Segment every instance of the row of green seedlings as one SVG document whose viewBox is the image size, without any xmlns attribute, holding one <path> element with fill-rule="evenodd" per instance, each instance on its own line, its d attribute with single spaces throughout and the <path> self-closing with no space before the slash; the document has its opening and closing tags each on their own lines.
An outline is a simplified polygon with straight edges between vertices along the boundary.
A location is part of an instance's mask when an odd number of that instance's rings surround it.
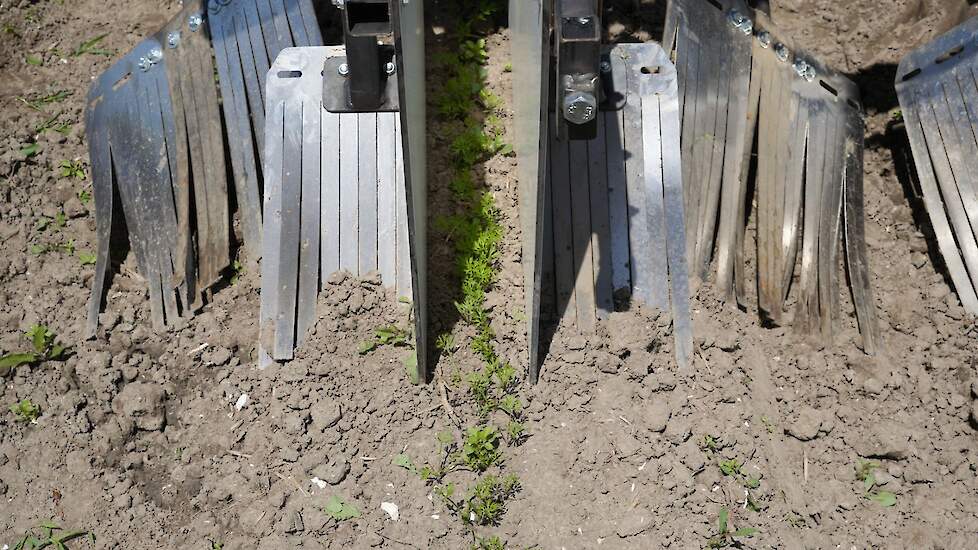
<svg viewBox="0 0 978 550">
<path fill-rule="evenodd" d="M 473 550 L 499 550 L 507 546 L 498 536 L 480 536 L 475 528 L 499 525 L 508 502 L 520 489 L 520 480 L 516 475 L 504 472 L 503 444 L 513 446 L 521 444 L 527 436 L 523 422 L 523 403 L 515 394 L 518 380 L 516 370 L 500 359 L 494 348 L 495 339 L 486 305 L 486 294 L 497 279 L 500 242 L 503 236 L 499 210 L 491 193 L 477 188 L 473 173 L 478 166 L 496 155 L 512 154 L 512 147 L 505 142 L 503 124 L 498 114 L 504 107 L 503 101 L 486 88 L 486 65 L 489 59 L 485 39 L 472 29 L 493 19 L 500 3 L 496 0 L 470 0 L 460 5 L 460 23 L 457 28 L 458 49 L 437 55 L 436 63 L 441 71 L 451 76 L 435 99 L 437 112 L 453 129 L 451 143 L 452 173 L 449 185 L 457 210 L 454 214 L 436 219 L 436 229 L 454 241 L 462 297 L 454 303 L 461 319 L 477 331 L 469 346 L 481 362 L 480 368 L 465 379 L 478 424 L 463 429 L 460 442 L 451 431 L 438 434 L 440 454 L 435 463 L 418 466 L 406 455 L 395 456 L 394 464 L 413 472 L 426 482 L 445 506 L 470 532 Z M 361 344 L 360 353 L 368 353 L 383 345 L 411 346 L 411 330 L 392 326 L 377 328 L 374 338 Z M 447 332 L 436 339 L 436 346 L 445 358 L 459 349 L 453 336 Z M 479 475 L 478 481 L 466 490 L 448 479 L 460 471 Z M 489 421 L 497 410 L 507 419 L 504 427 L 498 427 Z M 460 372 L 455 371 L 451 385 L 458 388 L 463 381 Z M 410 375 L 410 358 L 405 363 Z"/>
<path fill-rule="evenodd" d="M 746 496 L 745 501 L 736 503 L 746 510 L 757 513 L 766 510 L 767 506 L 755 497 L 761 483 L 761 478 L 744 473 L 744 464 L 736 458 L 724 459 L 719 452 L 720 443 L 718 439 L 708 435 L 703 438 L 701 448 L 718 468 L 723 476 L 733 479 L 744 488 Z M 707 540 L 707 548 L 742 547 L 742 539 L 750 538 L 759 533 L 755 527 L 743 526 L 735 529 L 731 527 L 729 508 L 722 506 L 717 521 L 717 531 Z M 879 489 L 874 472 L 880 465 L 871 461 L 859 460 L 855 467 L 855 479 L 862 484 L 862 496 L 885 508 L 894 506 L 897 501 L 895 493 Z M 804 520 L 792 515 L 785 520 L 797 527 L 804 524 Z M 772 427 L 766 418 L 761 418 L 769 432 L 773 433 Z"/>
<path fill-rule="evenodd" d="M 515 394 L 518 381 L 516 370 L 497 355 L 489 311 L 486 307 L 486 294 L 496 283 L 503 229 L 492 192 L 477 188 L 474 173 L 478 166 L 496 155 L 510 155 L 513 149 L 504 139 L 505 130 L 500 117 L 505 102 L 486 87 L 488 55 L 485 38 L 473 31 L 475 26 L 493 19 L 500 4 L 493 0 L 468 2 L 459 13 L 457 32 L 458 48 L 438 54 L 436 60 L 442 71 L 451 76 L 436 99 L 436 109 L 454 131 L 451 142 L 452 171 L 449 187 L 457 207 L 456 214 L 436 219 L 436 229 L 454 242 L 462 298 L 454 303 L 462 321 L 476 330 L 469 347 L 481 361 L 480 368 L 466 377 L 467 393 L 473 404 L 477 425 L 464 428 L 461 443 L 450 433 L 440 435 L 441 454 L 436 465 L 426 465 L 417 472 L 432 488 L 433 492 L 470 532 L 473 550 L 496 550 L 507 545 L 496 535 L 480 536 L 477 527 L 498 526 L 504 516 L 508 502 L 520 489 L 519 477 L 506 471 L 503 443 L 510 447 L 521 444 L 527 436 L 523 422 L 523 403 Z M 477 475 L 479 479 L 466 490 L 450 480 L 456 471 L 467 471 Z M 443 334 L 436 343 L 444 355 L 451 355 L 455 348 L 451 337 Z M 505 418 L 505 427 L 496 426 L 490 418 Z M 456 373 L 453 386 L 459 386 L 461 376 Z"/>
</svg>

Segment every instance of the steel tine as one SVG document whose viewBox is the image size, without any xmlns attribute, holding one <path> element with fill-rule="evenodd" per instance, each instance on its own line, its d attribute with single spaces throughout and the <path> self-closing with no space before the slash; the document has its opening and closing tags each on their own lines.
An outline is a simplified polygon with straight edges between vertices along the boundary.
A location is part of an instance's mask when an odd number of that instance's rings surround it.
<svg viewBox="0 0 978 550">
<path fill-rule="evenodd" d="M 819 225 L 818 258 L 819 313 L 820 331 L 825 342 L 830 345 L 834 340 L 833 319 L 838 318 L 839 298 L 837 270 L 840 241 L 841 203 L 844 170 L 843 157 L 846 138 L 843 118 L 836 108 L 829 108 L 827 112 L 827 134 L 825 142 L 812 144 L 816 147 L 824 147 L 826 151 L 822 191 L 821 221 Z"/>
<path fill-rule="evenodd" d="M 631 278 L 628 233 L 628 205 L 623 111 L 612 111 L 604 114 L 606 135 L 605 142 L 607 148 L 609 220 L 611 231 L 611 255 L 612 287 L 614 292 L 624 289 L 631 289 Z M 623 63 L 617 70 L 625 70 Z"/>
<path fill-rule="evenodd" d="M 569 158 L 569 142 L 556 138 L 556 127 L 551 120 L 551 134 L 550 156 L 551 166 L 550 175 L 552 223 L 554 246 L 555 282 L 557 301 L 557 313 L 559 317 L 564 318 L 569 316 L 573 324 L 577 323 L 576 315 L 577 311 L 575 291 L 575 273 L 576 269 L 573 245 L 573 224 L 572 213 L 573 205 L 571 200 Z"/>
<path fill-rule="evenodd" d="M 359 262 L 357 267 L 361 276 L 376 270 L 378 266 L 378 225 L 377 218 L 378 196 L 377 137 L 377 113 L 357 113 L 359 144 L 359 163 L 358 167 L 359 189 L 359 205 L 357 210 L 359 217 Z"/>
<path fill-rule="evenodd" d="M 664 61 L 656 58 L 648 51 L 642 51 L 642 61 L 632 65 L 630 82 L 634 82 L 635 98 L 640 101 L 641 145 L 643 161 L 642 179 L 639 184 L 641 191 L 634 200 L 628 197 L 631 208 L 641 208 L 643 220 L 635 216 L 636 226 L 643 228 L 644 232 L 632 230 L 632 264 L 642 271 L 644 276 L 637 277 L 637 281 L 644 281 L 648 286 L 644 299 L 650 305 L 664 311 L 669 311 L 669 286 L 668 263 L 661 260 L 668 258 L 664 219 L 663 188 L 663 173 L 661 116 L 659 110 L 659 100 L 654 91 L 646 92 L 648 86 L 645 72 L 656 66 L 660 72 L 667 70 L 656 62 Z M 638 286 L 636 294 L 643 297 L 642 289 Z"/>
<path fill-rule="evenodd" d="M 805 203 L 801 269 L 800 274 L 800 294 L 794 323 L 799 333 L 806 334 L 816 327 L 814 323 L 819 310 L 818 297 L 818 257 L 820 230 L 823 183 L 825 179 L 825 156 L 828 151 L 823 147 L 809 146 L 806 162 Z M 811 144 L 826 144 L 827 126 L 827 117 L 823 115 L 826 107 L 813 100 L 808 106 Z"/>
<path fill-rule="evenodd" d="M 901 102 L 907 133 L 914 155 L 918 177 L 925 205 L 943 258 L 962 304 L 969 311 L 978 311 L 978 296 L 976 292 L 978 281 L 972 282 L 967 268 L 963 260 L 963 255 L 957 244 L 946 206 L 939 190 L 936 173 L 931 157 L 931 144 L 928 139 L 928 133 L 931 129 L 926 130 L 918 113 L 927 107 L 915 92 L 901 90 Z"/>
<path fill-rule="evenodd" d="M 807 103 L 801 100 L 798 95 L 793 95 L 791 102 L 790 118 L 792 122 L 787 144 L 787 164 L 784 182 L 786 186 L 782 238 L 782 247 L 784 255 L 782 286 L 782 304 L 787 298 L 796 267 L 803 210 L 805 161 L 808 145 L 808 122 Z"/>
<path fill-rule="evenodd" d="M 588 171 L 588 141 L 570 141 L 568 149 L 569 183 L 572 222 L 570 228 L 574 266 L 574 290 L 577 312 L 578 328 L 584 332 L 592 333 L 596 325 L 595 272 L 592 245 L 592 229 L 590 195 L 591 182 Z"/>
<path fill-rule="evenodd" d="M 321 118 L 321 189 L 320 193 L 322 210 L 320 219 L 321 227 L 321 273 L 324 280 L 330 275 L 340 270 L 340 240 L 345 236 L 340 221 L 340 115 L 320 108 Z"/>
<path fill-rule="evenodd" d="M 538 380 L 540 360 L 539 346 L 540 334 L 541 301 L 546 301 L 544 287 L 549 279 L 543 274 L 553 270 L 545 250 L 552 246 L 552 232 L 545 221 L 551 207 L 545 191 L 547 186 L 549 130 L 548 122 L 550 83 L 550 35 L 544 32 L 550 8 L 547 2 L 540 0 L 510 0 L 509 9 L 514 85 L 527 92 L 513 93 L 516 129 L 514 146 L 518 160 L 520 218 L 522 233 L 522 259 L 525 291 L 524 298 L 527 319 L 528 363 L 529 378 L 534 383 Z M 622 61 L 611 58 L 612 65 Z"/>
<path fill-rule="evenodd" d="M 935 112 L 940 102 L 946 101 L 939 82 L 930 89 L 922 102 L 922 107 L 918 113 L 923 127 L 927 129 L 926 133 L 931 159 L 943 200 L 949 214 L 955 235 L 967 235 L 971 228 L 965 208 L 949 161 L 949 149 L 955 147 L 952 138 L 953 127 L 946 130 L 941 126 Z M 978 273 L 978 247 L 973 239 L 962 238 L 958 240 L 969 273 Z"/>
<path fill-rule="evenodd" d="M 86 137 L 89 144 L 89 153 L 96 213 L 96 267 L 88 309 L 86 329 L 86 337 L 90 339 L 95 337 L 99 321 L 98 317 L 106 290 L 110 260 L 111 231 L 113 222 L 113 175 L 108 126 L 104 111 L 104 102 L 112 100 L 111 89 L 107 89 L 103 78 L 93 86 L 88 98 L 88 107 L 85 114 Z M 107 86 L 111 87 L 115 83 L 109 82 Z"/>
<path fill-rule="evenodd" d="M 261 82 L 258 76 L 259 66 L 254 59 L 264 55 L 263 51 L 256 51 L 252 48 L 249 25 L 245 14 L 241 9 L 233 14 L 232 18 L 242 71 L 245 94 L 251 116 L 252 132 L 257 144 L 257 149 L 261 158 L 264 147 L 262 130 L 264 126 L 264 97 Z"/>
<path fill-rule="evenodd" d="M 599 115 L 598 121 L 599 127 L 596 139 L 587 144 L 587 156 L 589 163 L 587 170 L 589 181 L 591 231 L 591 249 L 593 254 L 595 313 L 597 319 L 605 319 L 614 311 L 612 275 L 612 241 L 610 220 L 608 174 L 608 146 L 606 140 L 606 115 Z"/>
<path fill-rule="evenodd" d="M 267 87 L 268 73 L 275 58 L 269 58 L 265 35 L 262 31 L 262 23 L 263 19 L 258 7 L 260 1 L 242 1 L 235 17 L 243 19 L 246 23 L 248 40 L 258 83 L 258 101 L 264 105 L 264 100 Z M 277 51 L 286 46 L 280 45 L 276 41 L 272 51 Z M 256 138 L 261 135 L 261 127 L 256 123 Z M 243 37 L 239 31 L 237 35 L 240 41 Z M 253 93 L 251 89 L 247 89 L 248 94 Z M 241 50 L 243 56 L 246 55 L 245 50 Z M 245 66 L 251 68 L 246 62 Z"/>
<path fill-rule="evenodd" d="M 399 298 L 413 298 L 413 290 L 411 266 L 411 237 L 408 222 L 408 202 L 404 171 L 405 169 L 403 147 L 399 146 L 402 142 L 402 130 L 399 116 L 395 121 L 395 155 L 396 217 L 396 253 L 398 260 L 396 268 L 397 277 L 396 289 Z"/>
<path fill-rule="evenodd" d="M 735 227 L 733 243 L 733 249 L 731 255 L 734 259 L 734 264 L 732 276 L 733 282 L 733 292 L 738 304 L 746 305 L 747 279 L 745 272 L 745 247 L 746 221 L 748 206 L 747 185 L 751 164 L 751 157 L 754 145 L 754 139 L 758 132 L 759 126 L 761 83 L 761 62 L 755 54 L 752 59 L 752 66 L 750 82 L 748 92 L 747 115 L 747 132 L 744 143 L 743 160 L 741 167 L 741 176 L 736 189 L 731 191 L 731 200 L 738 193 L 736 210 L 731 209 L 730 213 L 734 214 L 735 220 L 729 223 Z M 759 45 L 754 47 L 754 53 L 758 51 Z"/>
<path fill-rule="evenodd" d="M 320 96 L 316 93 L 321 89 L 321 78 L 302 78 L 303 96 L 296 103 L 302 105 L 300 163 L 301 191 L 299 207 L 300 220 L 298 249 L 299 259 L 299 271 L 297 301 L 296 347 L 303 345 L 309 331 L 316 321 L 317 301 L 320 280 L 321 198 L 321 181 L 322 165 L 321 160 L 322 141 L 321 114 L 322 108 Z M 318 71 L 313 70 L 314 75 L 318 76 Z"/>
<path fill-rule="evenodd" d="M 262 256 L 262 200 L 258 179 L 261 175 L 258 171 L 244 82 L 231 12 L 222 10 L 216 13 L 212 12 L 208 20 L 214 48 L 217 70 L 221 84 L 222 100 L 234 183 L 246 248 L 251 259 L 256 260 Z"/>
<path fill-rule="evenodd" d="M 278 319 L 280 308 L 280 290 L 282 286 L 281 266 L 282 240 L 284 177 L 285 132 L 284 128 L 286 101 L 278 98 L 273 88 L 273 100 L 269 102 L 266 123 L 266 146 L 264 170 L 265 181 L 264 190 L 264 221 L 261 262 L 260 347 L 274 359 L 278 359 L 279 326 Z M 275 78 L 270 82 L 278 85 Z"/>
<path fill-rule="evenodd" d="M 276 317 L 276 336 L 273 357 L 279 360 L 291 359 L 295 345 L 298 272 L 299 268 L 300 217 L 302 181 L 302 102 L 293 98 L 284 102 L 284 125 L 281 206 L 281 225 L 279 265 L 278 309 Z"/>
<path fill-rule="evenodd" d="M 291 31 L 292 43 L 298 47 L 303 47 L 311 45 L 311 41 L 308 35 L 302 13 L 299 4 L 299 0 L 284 0 L 284 6 L 286 14 L 286 19 Z"/>
<path fill-rule="evenodd" d="M 358 211 L 360 202 L 359 197 L 359 141 L 358 134 L 359 130 L 358 117 L 354 114 L 339 114 L 340 136 L 340 232 L 340 269 L 357 274 L 359 267 L 359 238 L 360 232 Z"/>
<path fill-rule="evenodd" d="M 974 162 L 978 155 L 978 148 L 975 144 L 973 130 L 968 117 L 968 111 L 961 96 L 962 84 L 958 79 L 957 69 L 953 69 L 946 81 L 935 87 L 934 112 L 945 146 L 953 180 L 970 228 L 962 228 L 959 234 L 966 240 L 973 240 L 978 230 L 978 195 L 974 192 L 978 187 L 978 181 L 973 168 L 968 161 Z M 966 69 L 968 78 L 974 87 L 974 79 L 971 71 Z"/>
<path fill-rule="evenodd" d="M 658 114 L 661 149 L 663 200 L 663 211 L 659 220 L 665 231 L 675 346 L 677 363 L 681 369 L 688 368 L 692 363 L 693 343 L 688 266 L 686 251 L 687 236 L 685 235 L 684 202 L 680 137 L 680 124 L 676 70 L 663 49 L 652 46 L 650 65 L 660 68 L 658 74 L 644 75 L 647 92 L 642 101 L 655 102 L 658 113 L 646 113 L 654 118 Z"/>
<path fill-rule="evenodd" d="M 385 284 L 390 285 L 396 281 L 397 253 L 397 219 L 396 212 L 397 206 L 396 185 L 397 170 L 396 161 L 391 163 L 390 159 L 395 159 L 395 151 L 398 147 L 397 136 L 395 132 L 396 113 L 378 113 L 377 118 L 377 221 L 378 233 L 377 244 L 378 248 L 377 255 L 378 269 Z"/>
<path fill-rule="evenodd" d="M 850 281 L 853 301 L 861 334 L 865 353 L 875 355 L 881 344 L 880 330 L 870 278 L 865 236 L 863 181 L 864 125 L 861 117 L 856 113 L 850 113 L 847 117 L 844 188 L 845 192 L 843 211 L 844 218 L 846 263 Z"/>
</svg>

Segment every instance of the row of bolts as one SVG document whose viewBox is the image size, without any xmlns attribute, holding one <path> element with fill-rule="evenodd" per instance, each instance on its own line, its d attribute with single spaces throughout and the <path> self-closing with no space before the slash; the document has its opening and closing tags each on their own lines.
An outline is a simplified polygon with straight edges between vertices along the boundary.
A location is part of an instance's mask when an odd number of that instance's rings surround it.
<svg viewBox="0 0 978 550">
<path fill-rule="evenodd" d="M 141 70 L 145 72 L 163 60 L 163 52 L 161 48 L 157 47 L 152 49 L 147 55 L 140 58 L 138 65 Z M 203 24 L 203 18 L 201 14 L 193 14 L 188 19 L 188 26 L 191 32 L 197 32 Z M 175 49 L 179 46 L 181 39 L 181 33 L 177 31 L 169 33 L 167 37 L 167 46 L 171 49 Z M 393 75 L 396 71 L 396 65 L 392 62 L 387 62 L 385 66 L 385 71 L 387 75 Z M 338 73 L 342 76 L 349 76 L 349 67 L 347 63 L 342 63 L 338 69 Z"/>
<path fill-rule="evenodd" d="M 754 30 L 753 21 L 736 10 L 730 10 L 728 19 L 731 25 L 740 30 L 747 35 L 754 35 Z M 792 66 L 795 72 L 801 77 L 810 82 L 814 81 L 817 77 L 817 73 L 814 67 L 803 59 L 796 58 Z M 783 44 L 779 42 L 774 45 L 774 52 L 779 61 L 783 63 L 788 63 L 791 59 L 792 55 L 789 49 Z M 772 38 L 770 33 L 766 31 L 762 31 L 756 35 L 759 44 L 766 49 L 771 47 L 772 43 Z"/>
<path fill-rule="evenodd" d="M 754 31 L 753 21 L 736 10 L 731 10 L 728 19 L 731 25 L 748 35 L 752 35 Z M 793 68 L 798 75 L 811 83 L 818 76 L 814 67 L 802 59 L 796 59 L 793 64 Z M 146 71 L 163 60 L 163 52 L 161 48 L 154 48 L 147 55 L 140 58 L 138 66 L 142 71 Z M 786 63 L 791 59 L 791 53 L 785 45 L 777 42 L 774 46 L 774 53 L 781 62 Z M 188 26 L 191 32 L 197 32 L 203 24 L 203 18 L 201 14 L 193 14 L 188 19 Z M 771 48 L 772 39 L 769 32 L 765 31 L 757 34 L 757 39 L 762 48 Z M 168 34 L 167 45 L 171 50 L 179 46 L 181 38 L 180 32 L 176 31 Z M 338 73 L 342 76 L 346 76 L 350 73 L 348 64 L 344 63 L 338 67 Z M 385 67 L 385 72 L 391 76 L 396 70 L 396 65 L 392 62 L 388 62 Z M 601 72 L 607 73 L 611 71 L 611 64 L 607 61 L 601 61 Z M 583 25 L 591 21 L 587 18 L 580 18 L 579 23 Z M 337 3 L 342 5 L 341 0 Z"/>
</svg>

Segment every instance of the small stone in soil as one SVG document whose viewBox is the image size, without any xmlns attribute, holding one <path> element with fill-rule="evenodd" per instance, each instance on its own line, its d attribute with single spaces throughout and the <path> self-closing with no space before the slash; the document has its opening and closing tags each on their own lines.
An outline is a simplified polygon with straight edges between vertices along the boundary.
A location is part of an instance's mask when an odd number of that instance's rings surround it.
<svg viewBox="0 0 978 550">
<path fill-rule="evenodd" d="M 327 466 L 322 466 L 314 469 L 313 474 L 320 479 L 331 485 L 338 485 L 346 478 L 349 473 L 351 468 L 349 462 L 345 461 L 341 461 Z"/>
<path fill-rule="evenodd" d="M 645 427 L 654 432 L 661 433 L 666 430 L 671 414 L 670 406 L 663 400 L 657 400 L 646 408 L 644 417 Z"/>
<path fill-rule="evenodd" d="M 791 436 L 802 441 L 809 441 L 817 437 L 822 423 L 821 415 L 817 410 L 807 407 L 800 411 L 797 419 L 786 428 L 786 433 Z"/>
<path fill-rule="evenodd" d="M 637 535 L 645 531 L 651 527 L 651 515 L 639 510 L 635 510 L 631 512 L 619 522 L 616 531 L 620 538 L 625 538 Z"/>
<path fill-rule="evenodd" d="M 139 429 L 150 431 L 159 431 L 165 426 L 165 410 L 164 403 L 165 393 L 162 387 L 156 384 L 148 383 L 131 383 L 126 385 L 113 402 L 113 409 L 117 414 L 132 420 Z"/>
</svg>

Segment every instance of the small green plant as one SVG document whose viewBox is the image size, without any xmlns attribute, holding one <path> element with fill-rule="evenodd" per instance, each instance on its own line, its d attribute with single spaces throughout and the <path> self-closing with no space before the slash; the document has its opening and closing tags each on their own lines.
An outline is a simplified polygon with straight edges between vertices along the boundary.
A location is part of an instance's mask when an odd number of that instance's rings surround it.
<svg viewBox="0 0 978 550">
<path fill-rule="evenodd" d="M 223 550 L 224 546 L 223 547 L 223 542 L 219 542 L 211 540 L 208 541 L 211 543 L 211 550 Z"/>
<path fill-rule="evenodd" d="M 34 423 L 40 415 L 40 408 L 35 405 L 28 399 L 25 399 L 11 406 L 10 407 L 10 411 L 16 416 L 18 421 L 28 423 Z"/>
<path fill-rule="evenodd" d="M 0 374 L 23 365 L 37 365 L 47 361 L 57 361 L 66 359 L 70 353 L 67 347 L 57 341 L 57 336 L 46 327 L 42 325 L 34 325 L 26 334 L 33 346 L 33 351 L 29 352 L 7 354 L 0 357 Z"/>
<path fill-rule="evenodd" d="M 863 482 L 864 497 L 875 502 L 884 507 L 891 507 L 895 505 L 897 501 L 895 494 L 891 492 L 882 490 L 877 487 L 877 482 L 874 471 L 880 466 L 872 461 L 867 461 L 859 460 L 856 465 L 856 480 Z"/>
<path fill-rule="evenodd" d="M 511 62 L 507 62 L 504 66 L 503 68 L 504 72 L 509 73 L 513 72 L 513 66 Z"/>
<path fill-rule="evenodd" d="M 499 431 L 494 427 L 489 425 L 481 427 L 471 427 L 467 430 L 460 453 L 460 461 L 473 471 L 482 473 L 501 458 Z"/>
<path fill-rule="evenodd" d="M 20 149 L 19 154 L 25 159 L 29 159 L 34 157 L 38 155 L 40 151 L 40 145 L 36 143 L 23 144 L 25 145 Z"/>
<path fill-rule="evenodd" d="M 520 482 L 517 476 L 510 474 L 501 479 L 497 476 L 489 475 L 484 477 L 460 500 L 455 500 L 456 489 L 454 484 L 448 484 L 435 487 L 434 492 L 441 499 L 448 509 L 458 516 L 465 523 L 471 525 L 497 525 L 505 511 L 506 502 L 520 490 Z"/>
<path fill-rule="evenodd" d="M 87 54 L 105 56 L 110 56 L 115 55 L 113 51 L 101 49 L 98 46 L 109 34 L 103 34 L 92 38 L 82 43 L 71 53 L 71 57 L 79 57 Z"/>
<path fill-rule="evenodd" d="M 324 512 L 330 517 L 337 521 L 344 521 L 360 517 L 360 512 L 358 508 L 353 505 L 348 503 L 341 497 L 337 495 L 333 495 L 327 502 L 324 508 Z"/>
<path fill-rule="evenodd" d="M 31 109 L 40 112 L 44 112 L 45 106 L 56 103 L 60 103 L 71 96 L 72 92 L 65 90 L 58 90 L 43 96 L 40 96 L 30 99 L 20 96 L 15 99 Z"/>
<path fill-rule="evenodd" d="M 67 243 L 51 244 L 35 244 L 31 245 L 30 250 L 32 254 L 40 256 L 52 252 L 60 251 L 72 255 L 75 253 L 75 244 L 73 239 L 70 239 Z"/>
<path fill-rule="evenodd" d="M 83 205 L 87 205 L 91 200 L 91 193 L 87 189 L 83 189 L 78 191 L 77 196 L 79 200 Z"/>
<path fill-rule="evenodd" d="M 707 543 L 707 547 L 712 549 L 732 547 L 740 547 L 741 543 L 736 539 L 751 537 L 758 532 L 757 529 L 749 527 L 742 527 L 736 530 L 731 530 L 729 523 L 729 511 L 726 507 L 722 507 L 719 513 L 717 534 L 710 538 Z"/>
<path fill-rule="evenodd" d="M 84 266 L 91 265 L 95 265 L 97 261 L 97 254 L 87 251 L 81 251 L 78 255 L 80 263 Z"/>
<path fill-rule="evenodd" d="M 232 275 L 230 279 L 230 284 L 235 286 L 246 273 L 244 266 L 240 261 L 240 260 L 235 259 L 231 267 L 232 271 Z"/>
<path fill-rule="evenodd" d="M 28 65 L 35 66 L 41 66 L 45 63 L 42 58 L 30 55 L 26 55 L 25 61 Z"/>
<path fill-rule="evenodd" d="M 477 537 L 475 542 L 471 546 L 471 550 L 505 550 L 506 546 L 504 542 L 497 536 L 492 536 L 485 538 Z"/>
<path fill-rule="evenodd" d="M 455 352 L 457 348 L 452 333 L 443 333 L 438 336 L 435 344 L 437 349 L 444 354 L 449 355 Z"/>
<path fill-rule="evenodd" d="M 14 546 L 12 550 L 40 550 L 46 548 L 51 548 L 55 550 L 68 550 L 67 543 L 73 540 L 79 539 L 87 536 L 90 543 L 94 548 L 95 543 L 95 539 L 94 535 L 87 531 L 75 530 L 65 530 L 52 521 L 47 521 L 40 524 L 36 529 L 41 531 L 40 535 L 29 532 Z"/>
<path fill-rule="evenodd" d="M 59 165 L 61 177 L 75 178 L 81 180 L 86 180 L 86 174 L 84 166 L 82 162 L 78 160 L 62 160 Z"/>
<path fill-rule="evenodd" d="M 388 345 L 393 346 L 411 346 L 411 334 L 410 330 L 401 328 L 393 325 L 388 325 L 376 329 L 372 339 L 361 342 L 358 347 L 358 354 L 365 355 L 375 350 L 380 347 Z"/>
</svg>

